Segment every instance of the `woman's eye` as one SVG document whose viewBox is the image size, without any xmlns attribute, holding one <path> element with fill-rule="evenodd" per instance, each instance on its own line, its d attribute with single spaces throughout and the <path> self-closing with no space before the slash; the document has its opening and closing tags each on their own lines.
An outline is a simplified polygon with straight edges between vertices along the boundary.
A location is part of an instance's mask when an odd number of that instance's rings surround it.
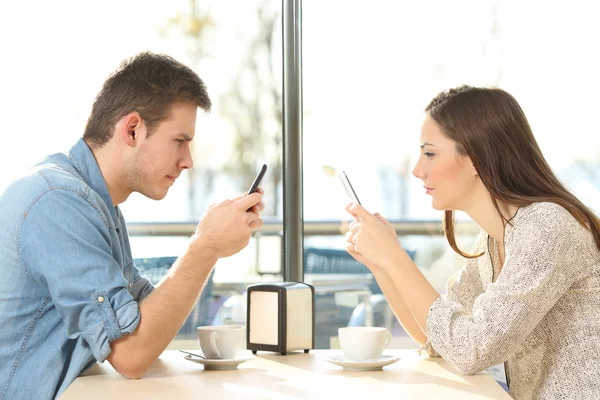
<svg viewBox="0 0 600 400">
<path fill-rule="evenodd" d="M 426 153 L 422 153 L 428 158 L 430 158 L 434 156 L 434 153 L 428 152 L 424 152 Z"/>
</svg>

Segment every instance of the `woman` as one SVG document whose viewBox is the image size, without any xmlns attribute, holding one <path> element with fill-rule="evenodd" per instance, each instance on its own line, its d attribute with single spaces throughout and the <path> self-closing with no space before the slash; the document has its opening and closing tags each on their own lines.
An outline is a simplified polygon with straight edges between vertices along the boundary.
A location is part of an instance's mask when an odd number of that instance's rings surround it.
<svg viewBox="0 0 600 400">
<path fill-rule="evenodd" d="M 432 207 L 445 211 L 444 230 L 450 246 L 467 260 L 465 267 L 448 281 L 446 296 L 440 296 L 425 278 L 401 246 L 393 227 L 380 215 L 370 213 L 357 204 L 350 204 L 346 209 L 356 219 L 346 236 L 346 250 L 372 271 L 404 329 L 432 356 L 440 355 L 454 367 L 466 374 L 477 373 L 493 365 L 504 362 L 510 394 L 517 399 L 600 398 L 600 220 L 562 185 L 553 173 L 540 151 L 524 113 L 514 98 L 503 90 L 463 86 L 438 94 L 427 107 L 421 134 L 421 156 L 412 174 L 424 182 L 426 193 L 432 196 Z M 481 233 L 471 253 L 464 252 L 457 246 L 454 231 L 454 210 L 463 210 L 480 226 Z"/>
</svg>

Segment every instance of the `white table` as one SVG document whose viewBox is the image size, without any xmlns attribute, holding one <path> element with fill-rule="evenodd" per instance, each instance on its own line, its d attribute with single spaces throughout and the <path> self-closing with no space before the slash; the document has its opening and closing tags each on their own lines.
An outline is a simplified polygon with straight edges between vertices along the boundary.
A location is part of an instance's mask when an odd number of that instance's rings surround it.
<svg viewBox="0 0 600 400">
<path fill-rule="evenodd" d="M 204 371 L 202 365 L 184 359 L 184 354 L 173 350 L 166 350 L 141 380 L 128 380 L 117 373 L 107 362 L 93 366 L 85 375 L 77 378 L 62 396 L 62 400 L 75 399 L 186 399 L 197 398 L 216 399 L 312 399 L 317 398 L 340 399 L 461 399 L 512 399 L 487 373 L 470 376 L 464 376 L 454 370 L 441 358 L 426 358 L 411 350 L 385 350 L 384 354 L 390 354 L 402 357 L 399 362 L 385 367 L 382 371 L 347 371 L 326 361 L 326 356 L 342 354 L 340 350 L 312 350 L 309 354 L 291 353 L 285 356 L 260 351 L 256 359 L 241 364 L 238 370 L 222 371 Z"/>
</svg>

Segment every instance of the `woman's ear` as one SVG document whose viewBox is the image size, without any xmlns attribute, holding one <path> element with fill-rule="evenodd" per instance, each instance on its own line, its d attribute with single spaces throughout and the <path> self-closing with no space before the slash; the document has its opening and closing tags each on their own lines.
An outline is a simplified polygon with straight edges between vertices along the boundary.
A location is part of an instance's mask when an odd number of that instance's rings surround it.
<svg viewBox="0 0 600 400">
<path fill-rule="evenodd" d="M 471 163 L 470 167 L 473 175 L 474 176 L 479 176 L 477 171 L 472 162 Z"/>
<path fill-rule="evenodd" d="M 459 154 L 459 162 L 464 169 L 464 171 L 468 169 L 473 176 L 479 176 L 479 175 L 471 159 L 468 155 L 463 155 Z"/>
</svg>

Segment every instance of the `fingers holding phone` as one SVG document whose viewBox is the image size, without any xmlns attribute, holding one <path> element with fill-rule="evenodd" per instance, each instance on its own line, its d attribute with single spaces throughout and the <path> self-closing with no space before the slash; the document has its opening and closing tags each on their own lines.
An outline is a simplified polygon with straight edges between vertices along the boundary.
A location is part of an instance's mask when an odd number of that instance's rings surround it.
<svg viewBox="0 0 600 400">
<path fill-rule="evenodd" d="M 259 187 L 266 173 L 267 169 L 267 165 L 263 164 L 257 175 L 251 185 L 247 193 L 236 198 L 231 201 L 237 202 L 247 197 L 251 197 L 254 193 L 258 193 L 262 196 L 264 194 L 264 190 Z M 251 205 L 246 211 L 251 212 L 257 214 L 264 209 L 264 203 L 261 201 Z"/>
<path fill-rule="evenodd" d="M 244 196 L 232 204 L 238 207 L 240 211 L 244 212 L 246 215 L 246 220 L 249 225 L 252 229 L 262 226 L 262 221 L 260 218 L 259 213 L 264 207 L 263 201 L 259 201 L 262 199 L 262 192 L 257 191 L 252 194 Z"/>
<path fill-rule="evenodd" d="M 264 210 L 265 206 L 263 202 L 262 201 L 254 205 L 248 210 L 246 211 L 250 211 L 257 214 Z M 259 187 L 256 191 L 255 193 L 258 193 L 262 195 L 260 196 L 264 195 L 264 191 L 263 189 Z"/>
<path fill-rule="evenodd" d="M 263 224 L 263 222 L 259 215 L 264 208 L 265 207 L 264 203 L 261 201 L 245 209 L 245 213 L 247 214 L 249 223 L 249 227 L 254 230 L 261 228 Z M 257 191 L 250 195 L 246 195 L 245 199 L 246 198 L 250 198 L 255 196 L 258 194 L 262 195 L 265 192 L 261 189 L 259 187 Z M 244 203 L 244 206 L 247 207 L 247 203 Z M 252 204 L 252 202 L 249 203 Z"/>
<path fill-rule="evenodd" d="M 264 203 L 261 201 L 252 206 L 248 211 L 251 211 L 255 213 L 259 213 L 265 208 Z M 234 203 L 249 196 L 248 192 L 243 194 L 231 200 Z M 264 190 L 260 187 L 254 192 L 260 194 L 261 196 L 264 194 Z"/>
<path fill-rule="evenodd" d="M 264 164 L 259 173 L 246 194 L 230 200 L 226 200 L 210 207 L 198 225 L 192 241 L 193 245 L 199 246 L 214 251 L 216 257 L 220 258 L 230 256 L 238 252 L 247 246 L 252 234 L 252 230 L 260 228 L 263 222 L 258 213 L 265 208 L 262 200 L 263 190 L 258 187 L 265 174 L 267 168 Z"/>
</svg>

